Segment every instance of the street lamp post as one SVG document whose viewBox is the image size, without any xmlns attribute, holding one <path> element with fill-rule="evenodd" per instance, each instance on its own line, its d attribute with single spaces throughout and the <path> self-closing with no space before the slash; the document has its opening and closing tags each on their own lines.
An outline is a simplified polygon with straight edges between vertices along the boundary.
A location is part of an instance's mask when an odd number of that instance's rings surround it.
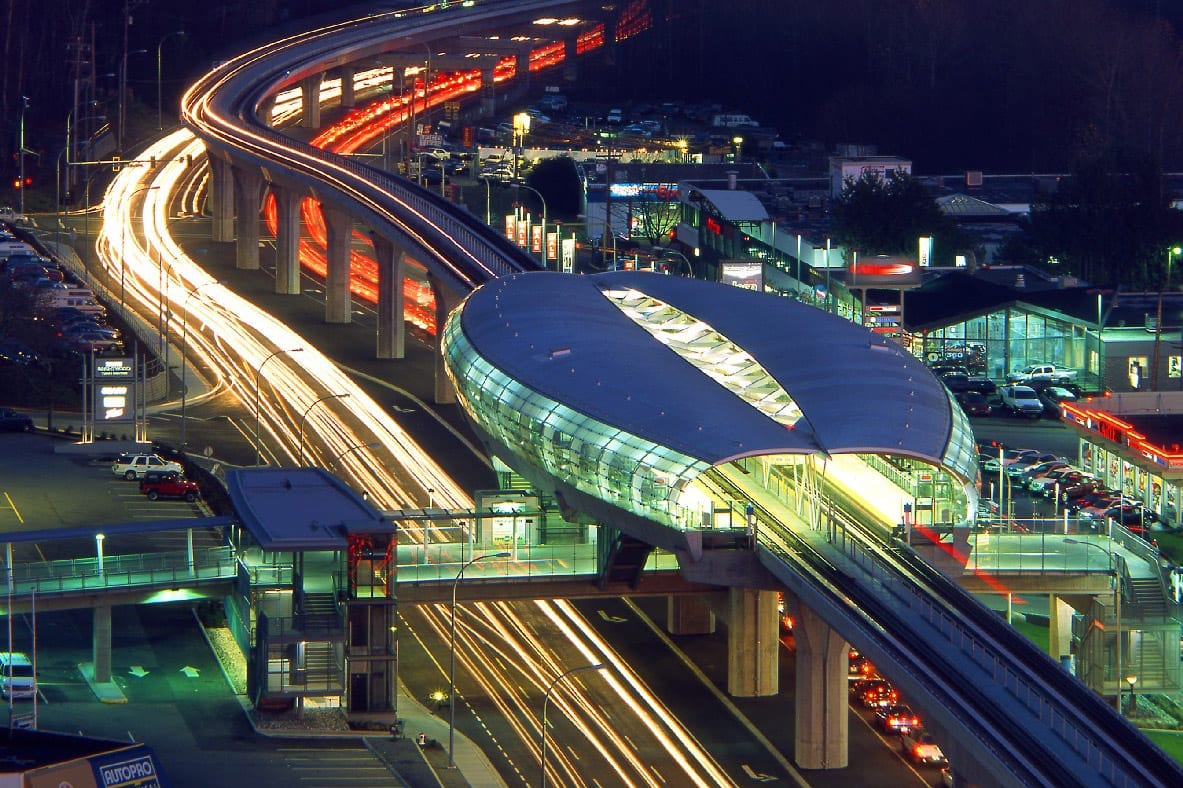
<svg viewBox="0 0 1183 788">
<path fill-rule="evenodd" d="M 513 143 L 514 162 L 513 171 L 513 175 L 515 184 L 520 183 L 519 172 L 520 158 L 525 135 L 529 133 L 531 121 L 531 116 L 525 112 L 521 112 L 514 115 L 512 119 L 514 136 Z"/>
<path fill-rule="evenodd" d="M 261 459 L 260 426 L 260 396 L 261 374 L 264 366 L 273 358 L 281 354 L 299 352 L 303 351 L 302 347 L 287 349 L 282 349 L 274 351 L 263 360 L 256 371 L 255 402 L 256 423 L 255 428 L 255 444 L 256 452 L 255 465 L 259 466 Z"/>
<path fill-rule="evenodd" d="M 119 67 L 118 108 L 117 150 L 117 155 L 122 157 L 124 151 L 126 118 L 127 88 L 127 75 L 128 59 L 130 55 L 139 54 L 147 54 L 147 50 L 143 49 L 128 51 L 127 47 L 126 28 L 125 28 L 124 49 Z"/>
<path fill-rule="evenodd" d="M 1138 681 L 1138 677 L 1132 674 L 1124 677 L 1124 681 L 1128 684 L 1129 688 L 1130 697 L 1128 713 L 1132 718 L 1136 712 L 1136 702 L 1135 685 Z"/>
<path fill-rule="evenodd" d="M 540 784 L 541 788 L 546 788 L 547 735 L 547 712 L 551 693 L 560 682 L 575 673 L 583 671 L 606 669 L 606 665 L 602 663 L 595 663 L 572 668 L 562 673 L 551 682 L 545 693 L 541 723 L 541 773 Z"/>
<path fill-rule="evenodd" d="M 298 466 L 303 467 L 303 449 L 304 427 L 307 416 L 316 405 L 327 400 L 337 398 L 346 398 L 350 396 L 350 392 L 342 393 L 328 394 L 321 397 L 316 400 L 306 409 L 301 418 L 299 429 L 298 458 Z"/>
<path fill-rule="evenodd" d="M 187 412 L 186 410 L 188 385 L 187 380 L 187 307 L 189 298 L 205 287 L 217 284 L 225 284 L 226 280 L 217 280 L 197 285 L 190 289 L 183 300 L 182 362 L 181 367 L 181 422 L 180 441 L 181 451 L 184 452 L 187 444 L 186 435 Z"/>
<path fill-rule="evenodd" d="M 128 198 L 128 221 L 121 222 L 120 259 L 120 316 L 126 320 L 125 305 L 125 254 L 127 227 L 133 215 L 135 195 L 157 189 L 159 186 L 146 186 L 133 190 Z"/>
<path fill-rule="evenodd" d="M 542 206 L 542 232 L 541 257 L 544 268 L 547 267 L 546 248 L 546 229 L 548 225 L 548 214 L 546 201 L 540 191 L 535 188 L 525 184 L 517 184 L 520 188 L 524 188 L 538 196 Z"/>
<path fill-rule="evenodd" d="M 1108 573 L 1113 580 L 1116 638 L 1115 671 L 1117 688 L 1115 706 L 1119 713 L 1122 713 L 1122 641 L 1123 637 L 1121 625 L 1121 577 L 1116 558 L 1112 550 L 1112 537 L 1110 537 L 1110 546 L 1107 548 L 1087 540 L 1078 540 L 1070 537 L 1066 537 L 1061 541 L 1066 544 L 1079 544 L 1095 548 L 1104 551 L 1108 558 Z"/>
<path fill-rule="evenodd" d="M 25 211 L 25 193 L 26 189 L 25 178 L 25 155 L 26 151 L 25 140 L 25 117 L 29 104 L 29 98 L 25 96 L 21 96 L 21 106 L 19 127 L 18 148 L 19 170 L 19 212 L 22 216 Z"/>
<path fill-rule="evenodd" d="M 337 462 L 346 455 L 354 451 L 365 448 L 374 448 L 382 444 L 377 441 L 371 441 L 373 442 L 361 443 L 352 446 L 336 455 L 330 462 L 330 469 L 335 471 Z"/>
<path fill-rule="evenodd" d="M 163 130 L 162 119 L 162 48 L 164 43 L 170 38 L 176 36 L 184 37 L 186 34 L 184 30 L 177 30 L 162 37 L 157 48 L 157 71 L 156 75 L 157 87 L 158 125 L 158 130 Z"/>
<path fill-rule="evenodd" d="M 1183 248 L 1175 246 L 1167 249 L 1167 253 L 1165 277 L 1160 284 L 1157 301 L 1155 336 L 1153 355 L 1152 378 L 1152 389 L 1159 392 L 1159 378 L 1160 350 L 1162 334 L 1163 305 L 1164 291 L 1170 287 L 1171 270 L 1173 258 L 1183 253 Z"/>
<path fill-rule="evenodd" d="M 695 273 L 692 264 L 686 255 L 675 249 L 667 247 L 663 249 L 663 255 L 668 253 L 676 255 L 685 263 L 691 278 L 695 278 Z"/>
<path fill-rule="evenodd" d="M 490 558 L 506 558 L 511 557 L 509 551 L 477 556 L 462 565 L 453 582 L 450 613 L 450 654 L 449 677 L 449 695 L 448 700 L 450 708 L 448 758 L 448 768 L 454 767 L 455 699 L 455 672 L 457 591 L 459 583 L 467 569 L 475 563 Z"/>
</svg>

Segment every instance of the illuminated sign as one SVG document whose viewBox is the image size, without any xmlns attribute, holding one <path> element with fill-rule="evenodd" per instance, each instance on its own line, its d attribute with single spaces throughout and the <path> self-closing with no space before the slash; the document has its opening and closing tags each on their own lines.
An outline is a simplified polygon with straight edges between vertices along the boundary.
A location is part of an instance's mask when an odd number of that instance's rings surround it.
<svg viewBox="0 0 1183 788">
<path fill-rule="evenodd" d="M 712 217 L 707 216 L 704 221 L 704 225 L 708 231 L 717 235 L 722 234 L 722 226 L 719 221 Z"/>
<path fill-rule="evenodd" d="M 720 261 L 720 282 L 745 289 L 754 290 L 758 292 L 763 292 L 763 263 L 759 261 Z"/>
<path fill-rule="evenodd" d="M 94 358 L 92 370 L 92 384 L 87 386 L 86 396 L 92 401 L 92 412 L 96 421 L 114 423 L 134 421 L 137 385 L 134 362 L 132 358 Z"/>
<path fill-rule="evenodd" d="M 1158 466 L 1170 469 L 1183 469 L 1183 453 L 1176 444 L 1171 452 L 1149 442 L 1144 435 L 1136 431 L 1133 425 L 1118 418 L 1109 413 L 1070 403 L 1061 403 L 1062 407 L 1061 420 L 1076 426 L 1118 445 L 1127 447 L 1137 455 Z"/>
</svg>

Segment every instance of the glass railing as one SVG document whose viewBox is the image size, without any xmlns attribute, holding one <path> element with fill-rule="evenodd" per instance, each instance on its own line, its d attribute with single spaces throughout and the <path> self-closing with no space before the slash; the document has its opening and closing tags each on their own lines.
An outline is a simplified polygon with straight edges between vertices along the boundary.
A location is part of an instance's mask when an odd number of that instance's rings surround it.
<svg viewBox="0 0 1183 788">
<path fill-rule="evenodd" d="M 587 576 L 595 576 L 597 572 L 596 543 L 512 547 L 507 545 L 471 546 L 465 543 L 445 543 L 441 544 L 403 546 L 397 547 L 398 583 L 452 582 L 461 568 L 476 556 L 509 553 L 508 557 L 481 559 L 464 570 L 464 579 L 518 579 Z M 669 552 L 653 551 L 645 566 L 645 571 L 677 570 L 677 558 Z"/>
<path fill-rule="evenodd" d="M 10 574 L 6 569 L 0 569 L 4 584 L 15 595 L 73 593 L 101 589 L 170 584 L 181 586 L 199 581 L 231 580 L 236 576 L 239 567 L 232 548 L 219 547 L 195 551 L 192 556 L 186 551 L 116 555 L 20 564 L 13 566 Z"/>
</svg>

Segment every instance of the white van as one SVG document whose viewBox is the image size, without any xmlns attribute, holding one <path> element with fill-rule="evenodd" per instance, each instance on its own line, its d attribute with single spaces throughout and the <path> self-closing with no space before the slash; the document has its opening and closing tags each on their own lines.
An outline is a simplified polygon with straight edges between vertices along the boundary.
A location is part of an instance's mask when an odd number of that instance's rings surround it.
<svg viewBox="0 0 1183 788">
<path fill-rule="evenodd" d="M 746 114 L 716 114 L 713 118 L 712 125 L 716 127 L 731 128 L 755 128 L 759 127 L 759 123 Z"/>
<path fill-rule="evenodd" d="M 24 653 L 14 652 L 0 652 L 0 694 L 5 698 L 31 698 L 37 693 L 36 679 L 31 661 Z"/>
<path fill-rule="evenodd" d="M 58 308 L 71 307 L 101 319 L 106 319 L 107 312 L 105 307 L 97 302 L 93 292 L 86 288 L 69 288 L 64 290 L 58 289 L 46 290 L 38 300 L 37 308 L 40 313 L 47 314 Z"/>
</svg>

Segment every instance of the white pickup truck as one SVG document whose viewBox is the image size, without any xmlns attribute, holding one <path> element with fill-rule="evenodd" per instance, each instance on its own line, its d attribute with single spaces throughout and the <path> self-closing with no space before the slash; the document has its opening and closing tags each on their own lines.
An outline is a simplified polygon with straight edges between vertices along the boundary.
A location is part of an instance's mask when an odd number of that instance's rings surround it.
<svg viewBox="0 0 1183 788">
<path fill-rule="evenodd" d="M 1074 382 L 1078 374 L 1076 370 L 1060 368 L 1050 364 L 1040 364 L 1036 365 L 1030 365 L 1007 375 L 1007 383 L 1021 383 L 1046 382 L 1058 384 L 1070 383 Z"/>
<path fill-rule="evenodd" d="M 1044 404 L 1033 389 L 1024 385 L 1009 384 L 998 388 L 998 393 L 1004 407 L 1012 411 L 1017 415 L 1022 415 L 1037 418 L 1041 416 L 1044 410 Z"/>
</svg>

